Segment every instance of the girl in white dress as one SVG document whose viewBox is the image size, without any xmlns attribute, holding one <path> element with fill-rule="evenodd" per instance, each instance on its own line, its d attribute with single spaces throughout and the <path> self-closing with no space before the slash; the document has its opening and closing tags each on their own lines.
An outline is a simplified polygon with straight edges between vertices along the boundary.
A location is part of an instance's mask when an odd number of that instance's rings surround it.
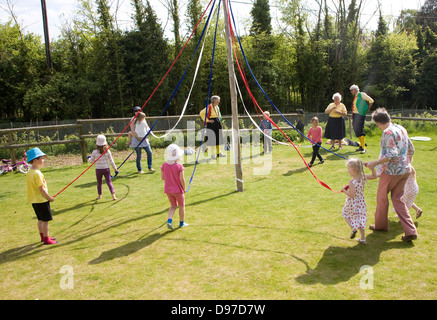
<svg viewBox="0 0 437 320">
<path fill-rule="evenodd" d="M 352 159 L 347 162 L 347 165 L 349 174 L 353 179 L 350 180 L 348 184 L 343 187 L 342 192 L 346 194 L 347 196 L 344 207 L 342 211 L 342 215 L 349 226 L 351 229 L 350 239 L 354 239 L 358 229 L 360 232 L 360 237 L 356 240 L 362 244 L 366 244 L 365 231 L 367 220 L 367 208 L 364 195 L 364 188 L 367 178 L 364 172 L 364 165 L 360 159 Z"/>
</svg>

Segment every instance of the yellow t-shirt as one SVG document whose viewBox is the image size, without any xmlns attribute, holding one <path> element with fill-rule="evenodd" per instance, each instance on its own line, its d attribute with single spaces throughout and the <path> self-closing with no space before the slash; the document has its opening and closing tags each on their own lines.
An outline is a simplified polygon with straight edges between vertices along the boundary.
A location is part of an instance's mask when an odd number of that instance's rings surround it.
<svg viewBox="0 0 437 320">
<path fill-rule="evenodd" d="M 220 110 L 218 106 L 214 106 L 210 105 L 209 107 L 208 105 L 208 110 L 211 110 L 210 117 L 211 118 L 220 118 Z M 203 122 L 205 121 L 205 118 L 206 110 L 207 109 L 203 108 L 200 113 L 200 116 Z M 210 118 L 206 119 L 209 120 L 209 119 Z"/>
<path fill-rule="evenodd" d="M 41 193 L 39 189 L 39 187 L 43 186 L 46 191 L 48 192 L 47 184 L 45 180 L 43 175 L 40 170 L 30 169 L 27 174 L 26 176 L 27 182 L 27 199 L 28 203 L 43 203 L 48 201 Z"/>
<path fill-rule="evenodd" d="M 335 112 L 336 111 L 338 111 L 343 113 L 347 113 L 347 109 L 345 105 L 342 103 L 340 103 L 337 107 L 330 112 L 329 117 L 334 118 L 338 118 L 343 117 L 342 115 Z M 335 106 L 335 103 L 332 103 L 326 108 L 329 109 Z"/>
</svg>

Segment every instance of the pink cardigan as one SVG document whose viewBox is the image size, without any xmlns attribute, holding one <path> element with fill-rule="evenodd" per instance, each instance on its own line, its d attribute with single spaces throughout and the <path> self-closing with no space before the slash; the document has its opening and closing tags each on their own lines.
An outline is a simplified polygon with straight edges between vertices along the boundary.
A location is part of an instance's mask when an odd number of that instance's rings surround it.
<svg viewBox="0 0 437 320">
<path fill-rule="evenodd" d="M 308 133 L 308 138 L 314 142 L 318 144 L 321 144 L 322 142 L 322 129 L 319 125 L 315 130 L 312 126 L 309 130 Z"/>
</svg>

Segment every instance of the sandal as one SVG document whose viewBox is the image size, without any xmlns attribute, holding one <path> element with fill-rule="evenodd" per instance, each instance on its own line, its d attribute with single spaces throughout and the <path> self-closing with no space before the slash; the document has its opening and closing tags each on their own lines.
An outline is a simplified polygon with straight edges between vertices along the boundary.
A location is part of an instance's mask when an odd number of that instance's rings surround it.
<svg viewBox="0 0 437 320">
<path fill-rule="evenodd" d="M 350 239 L 354 239 L 356 235 L 357 231 L 358 230 L 352 230 L 352 231 L 350 235 Z"/>
<path fill-rule="evenodd" d="M 416 219 L 420 218 L 423 212 L 423 210 L 421 210 L 417 212 L 416 215 Z"/>
<path fill-rule="evenodd" d="M 358 238 L 355 240 L 361 244 L 366 245 L 367 243 L 367 241 L 365 240 L 360 239 L 362 238 Z"/>
</svg>

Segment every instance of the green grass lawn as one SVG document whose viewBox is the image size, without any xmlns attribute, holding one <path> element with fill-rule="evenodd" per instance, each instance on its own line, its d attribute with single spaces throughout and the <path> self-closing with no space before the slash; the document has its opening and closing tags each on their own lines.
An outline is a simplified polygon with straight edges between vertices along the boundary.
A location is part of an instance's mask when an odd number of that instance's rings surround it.
<svg viewBox="0 0 437 320">
<path fill-rule="evenodd" d="M 425 211 L 417 222 L 419 238 L 412 243 L 401 242 L 402 227 L 390 209 L 390 231 L 381 233 L 366 230 L 368 244 L 364 246 L 349 238 L 350 231 L 341 215 L 346 195 L 333 193 L 316 182 L 292 147 L 274 145 L 271 173 L 264 175 L 256 174 L 266 159 L 258 155 L 259 151 L 253 151 L 254 159 L 249 158 L 250 149 L 243 149 L 244 193 L 235 193 L 234 168 L 231 164 L 217 165 L 215 161 L 203 162 L 199 165 L 190 190 L 186 195 L 186 221 L 190 227 L 169 231 L 165 225 L 169 203 L 163 192 L 163 183 L 160 179 L 159 169 L 163 161 L 163 150 L 154 150 L 154 166 L 158 173 L 137 175 L 134 157 L 122 167 L 120 175 L 113 181 L 119 201 L 112 201 L 105 184 L 103 199 L 96 202 L 96 182 L 93 168 L 57 197 L 52 206 L 54 220 L 50 224 L 51 235 L 60 240 L 58 245 L 45 246 L 40 243 L 33 208 L 26 202 L 25 175 L 17 173 L 0 176 L 1 186 L 0 201 L 2 219 L 0 245 L 0 299 L 437 299 L 436 239 L 437 221 L 435 214 L 437 203 L 435 178 L 437 174 L 435 163 L 437 134 L 429 134 L 431 142 L 415 142 L 416 152 L 414 160 L 420 192 L 415 202 Z M 344 159 L 322 152 L 327 161 L 312 168 L 319 178 L 337 191 L 349 181 Z M 50 194 L 55 194 L 85 169 L 84 165 L 42 169 L 48 183 Z M 368 209 L 368 226 L 374 221 L 377 181 L 370 181 L 365 192 Z M 368 154 L 356 156 L 366 161 L 377 159 L 379 152 L 379 136 L 368 139 Z M 369 273 L 359 273 L 363 266 L 373 267 L 373 290 L 359 287 Z M 67 275 L 61 272 L 62 266 L 69 266 L 73 288 L 61 289 Z M 354 147 L 345 147 L 341 152 L 345 156 L 355 155 Z M 185 175 L 188 182 L 194 166 L 186 163 Z M 304 157 L 309 161 L 312 148 L 301 147 Z M 174 224 L 179 222 L 177 211 Z"/>
</svg>

